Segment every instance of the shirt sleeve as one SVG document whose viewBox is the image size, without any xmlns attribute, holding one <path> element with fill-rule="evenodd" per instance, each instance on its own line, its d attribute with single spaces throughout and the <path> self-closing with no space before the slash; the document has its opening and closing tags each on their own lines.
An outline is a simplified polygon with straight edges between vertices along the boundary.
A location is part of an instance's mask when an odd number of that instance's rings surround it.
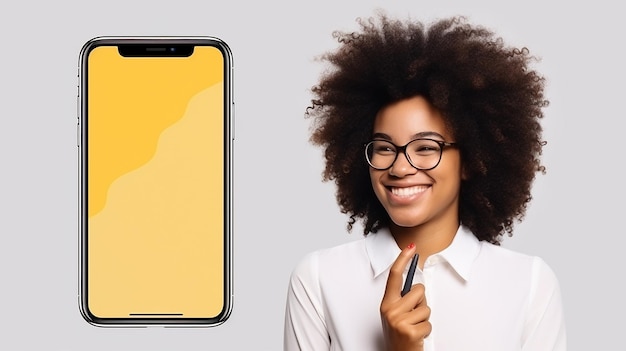
<svg viewBox="0 0 626 351">
<path fill-rule="evenodd" d="M 312 350 L 321 351 L 330 349 L 330 339 L 325 322 L 319 282 L 319 276 L 318 253 L 313 253 L 306 256 L 296 267 L 292 273 L 288 287 L 285 316 L 284 335 L 284 351 L 305 351 Z"/>
<path fill-rule="evenodd" d="M 534 258 L 533 267 L 533 278 L 528 309 L 528 316 L 524 330 L 524 337 L 522 350 L 529 351 L 566 351 L 566 337 L 564 316 L 559 284 L 557 279 L 554 273 L 546 263 L 540 258 Z"/>
</svg>

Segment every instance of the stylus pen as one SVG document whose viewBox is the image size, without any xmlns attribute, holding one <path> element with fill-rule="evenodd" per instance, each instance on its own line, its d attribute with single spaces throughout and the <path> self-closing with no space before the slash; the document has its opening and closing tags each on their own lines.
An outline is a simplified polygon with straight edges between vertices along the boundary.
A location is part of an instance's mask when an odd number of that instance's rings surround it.
<svg viewBox="0 0 626 351">
<path fill-rule="evenodd" d="M 401 296 L 403 296 L 407 294 L 410 290 L 412 285 L 413 278 L 416 268 L 419 256 L 420 255 L 416 253 L 413 257 L 411 262 L 409 268 L 404 285 L 404 286 L 401 292 Z"/>
</svg>

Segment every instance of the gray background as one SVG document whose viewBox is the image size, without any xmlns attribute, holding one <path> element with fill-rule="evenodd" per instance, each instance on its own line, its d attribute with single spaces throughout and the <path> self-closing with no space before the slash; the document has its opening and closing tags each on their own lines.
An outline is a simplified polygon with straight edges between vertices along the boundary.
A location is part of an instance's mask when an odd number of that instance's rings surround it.
<svg viewBox="0 0 626 351">
<path fill-rule="evenodd" d="M 310 99 L 309 89 L 324 68 L 313 57 L 337 46 L 330 33 L 335 29 L 356 30 L 355 18 L 371 16 L 376 8 L 385 8 L 390 15 L 425 20 L 459 14 L 498 32 L 510 44 L 527 47 L 543 60 L 534 66 L 548 78 L 547 95 L 551 102 L 544 119 L 546 146 L 543 158 L 549 173 L 538 178 L 533 191 L 534 200 L 523 223 L 517 226 L 514 237 L 505 239 L 504 246 L 545 258 L 559 277 L 564 300 L 570 350 L 624 350 L 622 330 L 626 291 L 621 281 L 623 230 L 621 213 L 625 193 L 622 138 L 625 68 L 620 9 L 602 0 L 576 5 L 570 2 L 519 1 L 506 4 L 500 1 L 356 1 L 319 0 L 300 3 L 289 1 L 93 1 L 4 1 L 0 6 L 0 113 L 0 281 L 0 350 L 209 350 L 281 350 L 284 302 L 289 274 L 296 262 L 309 251 L 361 238 L 359 227 L 350 235 L 345 232 L 346 217 L 338 212 L 332 184 L 321 182 L 321 152 L 308 143 L 309 121 L 302 117 Z M 106 329 L 93 327 L 82 320 L 77 307 L 77 271 L 78 249 L 77 216 L 76 77 L 79 50 L 85 41 L 100 35 L 210 35 L 220 37 L 231 46 L 235 59 L 236 140 L 235 237 L 235 298 L 233 314 L 225 325 L 208 329 Z M 271 150 L 273 158 L 262 155 L 262 150 Z"/>
</svg>

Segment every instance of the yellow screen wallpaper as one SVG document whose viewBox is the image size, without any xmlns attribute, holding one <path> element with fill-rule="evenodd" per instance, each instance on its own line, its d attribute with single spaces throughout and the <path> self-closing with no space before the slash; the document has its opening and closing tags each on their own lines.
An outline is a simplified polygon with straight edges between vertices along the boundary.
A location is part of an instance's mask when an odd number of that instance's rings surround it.
<svg viewBox="0 0 626 351">
<path fill-rule="evenodd" d="M 224 307 L 224 100 L 223 55 L 216 47 L 196 46 L 190 57 L 122 57 L 115 46 L 98 46 L 88 56 L 87 155 L 87 301 L 89 312 L 99 318 L 159 317 L 208 318 L 217 316 Z"/>
</svg>

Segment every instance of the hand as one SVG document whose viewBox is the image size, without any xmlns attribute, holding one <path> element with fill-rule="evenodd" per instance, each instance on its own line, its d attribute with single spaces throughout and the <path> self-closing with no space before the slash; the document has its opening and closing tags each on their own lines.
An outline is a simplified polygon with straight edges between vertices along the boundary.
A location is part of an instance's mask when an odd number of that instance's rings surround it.
<svg viewBox="0 0 626 351">
<path fill-rule="evenodd" d="M 411 244 L 402 251 L 391 267 L 384 296 L 380 306 L 380 310 L 386 347 L 388 351 L 394 351 L 398 350 L 407 351 L 412 350 L 423 351 L 424 338 L 431 334 L 432 326 L 428 320 L 430 316 L 430 309 L 427 305 L 423 284 L 413 285 L 411 289 L 404 297 L 400 296 L 403 283 L 403 272 L 415 252 L 415 246 Z"/>
</svg>

